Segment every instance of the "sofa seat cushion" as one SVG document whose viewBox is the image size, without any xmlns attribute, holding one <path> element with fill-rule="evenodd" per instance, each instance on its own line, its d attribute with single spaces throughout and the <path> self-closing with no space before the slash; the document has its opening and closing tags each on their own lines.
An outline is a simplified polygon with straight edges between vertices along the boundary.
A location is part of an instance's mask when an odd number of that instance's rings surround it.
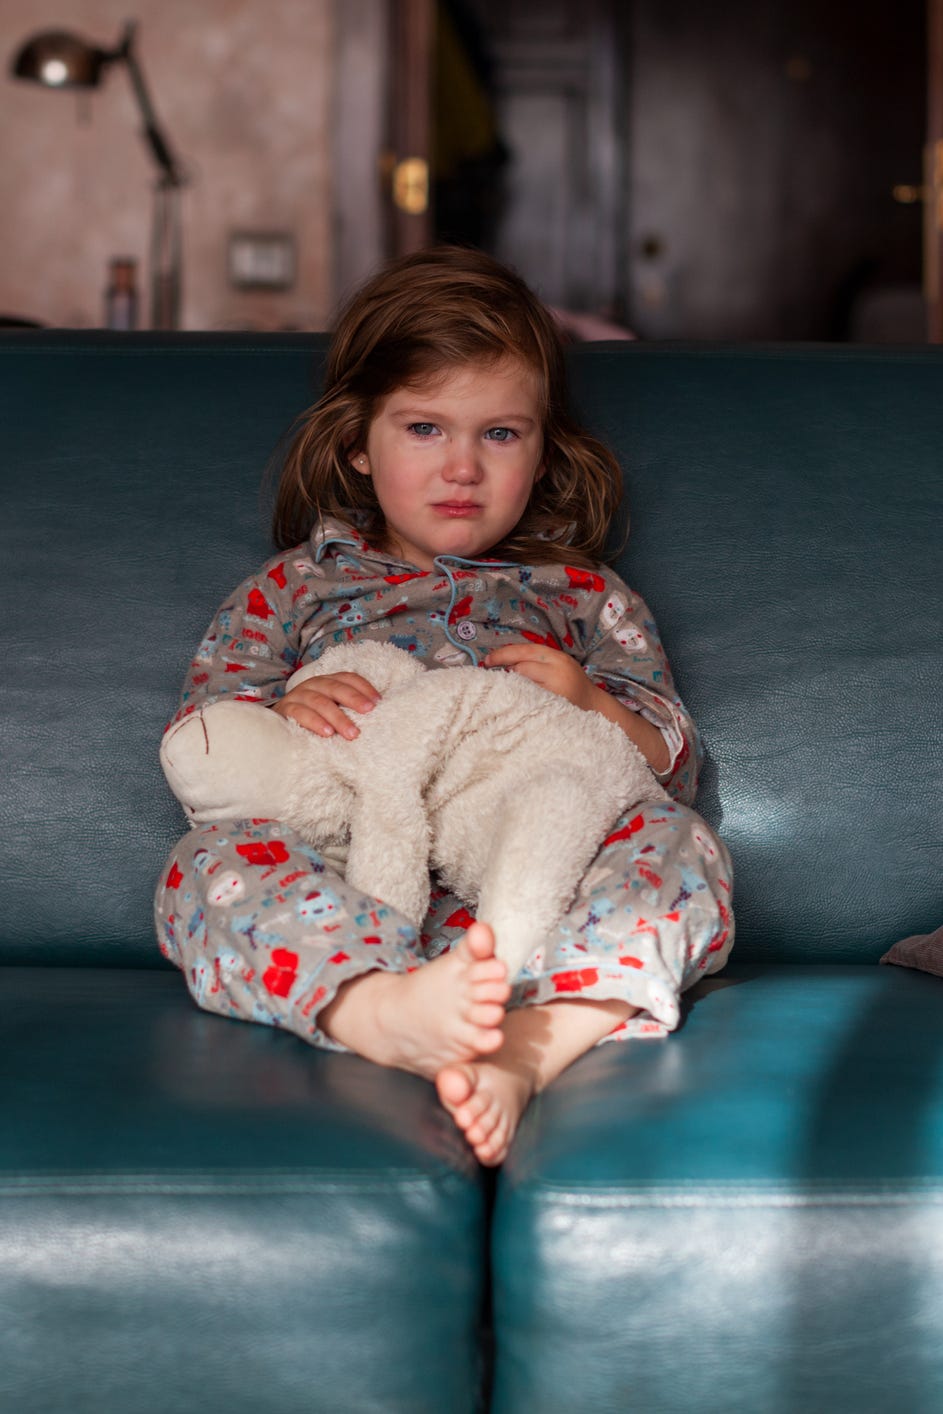
<svg viewBox="0 0 943 1414">
<path fill-rule="evenodd" d="M 873 1411 L 943 1409 L 943 980 L 898 968 L 852 965 L 734 965 L 694 990 L 681 1031 L 665 1040 L 602 1048 L 579 1061 L 530 1107 L 498 1185 L 493 1244 L 496 1335 L 495 1414 L 550 1414 L 574 1409 L 790 1414 L 799 1409 Z"/>
<path fill-rule="evenodd" d="M 203 1014 L 191 1003 L 180 975 L 156 970 L 0 968 L 0 1033 L 4 1071 L 0 1115 L 0 1407 L 47 1414 L 134 1410 L 136 1414 L 196 1411 L 401 1410 L 449 1413 L 477 1408 L 486 1245 L 484 1177 L 427 1082 L 352 1057 L 315 1051 L 291 1035 Z"/>
</svg>

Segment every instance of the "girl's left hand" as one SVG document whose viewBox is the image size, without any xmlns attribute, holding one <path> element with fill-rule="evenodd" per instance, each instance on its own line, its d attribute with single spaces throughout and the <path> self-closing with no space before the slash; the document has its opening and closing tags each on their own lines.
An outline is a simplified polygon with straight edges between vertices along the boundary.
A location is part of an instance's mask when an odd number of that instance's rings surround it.
<svg viewBox="0 0 943 1414">
<path fill-rule="evenodd" d="M 508 668 L 528 678 L 583 710 L 595 710 L 619 727 L 639 749 L 655 772 L 664 774 L 670 765 L 670 753 L 661 732 L 637 712 L 630 711 L 612 695 L 593 684 L 579 663 L 565 652 L 541 644 L 513 643 L 492 651 L 482 660 L 488 668 Z"/>
<path fill-rule="evenodd" d="M 493 650 L 483 659 L 488 668 L 508 668 L 526 677 L 584 710 L 598 710 L 598 698 L 602 691 L 594 685 L 578 662 L 567 653 L 542 644 L 514 643 Z"/>
</svg>

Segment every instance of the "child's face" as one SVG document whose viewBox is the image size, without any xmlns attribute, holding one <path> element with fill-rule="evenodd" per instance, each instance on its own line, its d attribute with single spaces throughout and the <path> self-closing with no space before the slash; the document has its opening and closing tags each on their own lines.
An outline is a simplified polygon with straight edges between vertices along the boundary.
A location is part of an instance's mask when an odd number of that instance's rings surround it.
<svg viewBox="0 0 943 1414">
<path fill-rule="evenodd" d="M 541 467 L 543 441 L 536 374 L 519 361 L 511 358 L 491 366 L 468 365 L 438 375 L 426 384 L 396 390 L 380 404 L 369 427 L 366 446 L 351 455 L 354 470 L 370 476 L 386 522 L 389 550 L 408 562 L 430 571 L 437 555 L 454 555 L 472 559 L 485 556 L 514 528 L 525 509 Z"/>
</svg>

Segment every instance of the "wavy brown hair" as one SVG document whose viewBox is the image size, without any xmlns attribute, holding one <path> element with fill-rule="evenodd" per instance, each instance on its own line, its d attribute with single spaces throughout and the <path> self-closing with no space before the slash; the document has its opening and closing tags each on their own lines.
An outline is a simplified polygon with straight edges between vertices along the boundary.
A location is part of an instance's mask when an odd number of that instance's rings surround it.
<svg viewBox="0 0 943 1414">
<path fill-rule="evenodd" d="M 370 479 L 354 472 L 348 460 L 353 451 L 365 446 L 370 423 L 381 402 L 394 391 L 468 365 L 492 365 L 514 356 L 537 374 L 542 425 L 544 474 L 536 481 L 527 508 L 509 535 L 488 553 L 517 563 L 578 562 L 591 565 L 602 559 L 606 536 L 622 496 L 622 475 L 616 459 L 603 443 L 579 426 L 569 414 L 562 340 L 553 317 L 519 275 L 480 251 L 445 245 L 403 257 L 386 266 L 352 297 L 338 319 L 329 350 L 324 393 L 298 420 L 282 469 L 274 514 L 274 539 L 281 550 L 305 540 L 318 520 L 331 515 L 356 526 L 372 546 L 383 547 L 387 528 Z"/>
</svg>

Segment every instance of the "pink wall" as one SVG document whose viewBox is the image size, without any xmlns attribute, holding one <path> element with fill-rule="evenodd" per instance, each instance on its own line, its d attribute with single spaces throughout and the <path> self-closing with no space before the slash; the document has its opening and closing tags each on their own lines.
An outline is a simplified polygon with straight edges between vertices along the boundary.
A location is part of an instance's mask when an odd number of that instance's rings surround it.
<svg viewBox="0 0 943 1414">
<path fill-rule="evenodd" d="M 10 60 L 24 39 L 42 29 L 70 29 L 109 49 L 117 43 L 126 19 L 139 21 L 137 49 L 161 123 L 193 180 L 183 193 L 184 256 L 183 327 L 192 329 L 324 327 L 332 309 L 330 128 L 333 27 L 331 0 L 136 0 L 0 0 L 0 312 L 70 327 L 101 324 L 108 260 L 117 254 L 137 257 L 141 295 L 145 297 L 153 162 L 139 135 L 138 112 L 124 65 L 112 68 L 103 86 L 88 93 L 56 92 L 9 77 Z M 228 285 L 227 237 L 232 230 L 291 231 L 297 242 L 298 272 L 294 289 L 283 293 L 242 292 Z M 142 298 L 142 325 L 148 320 L 147 300 Z"/>
</svg>

